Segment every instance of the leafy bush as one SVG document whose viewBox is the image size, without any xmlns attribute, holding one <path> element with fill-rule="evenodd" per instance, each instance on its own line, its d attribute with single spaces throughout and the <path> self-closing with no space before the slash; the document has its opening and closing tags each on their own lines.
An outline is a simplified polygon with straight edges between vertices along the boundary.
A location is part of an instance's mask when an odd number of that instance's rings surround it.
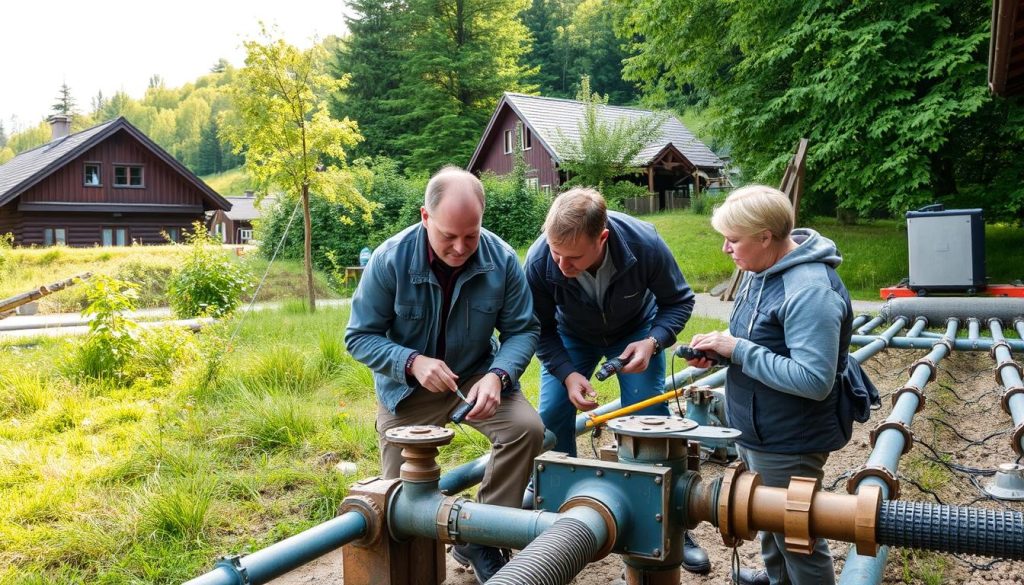
<svg viewBox="0 0 1024 585">
<path fill-rule="evenodd" d="M 170 305 L 176 315 L 181 318 L 204 316 L 220 317 L 233 311 L 240 303 L 244 292 L 250 287 L 251 276 L 245 268 L 231 260 L 207 231 L 198 222 L 186 236 L 190 251 L 185 257 L 181 266 L 172 274 L 168 287 Z"/>
<path fill-rule="evenodd" d="M 192 333 L 185 328 L 173 326 L 142 329 L 137 338 L 137 352 L 128 369 L 128 376 L 133 379 L 148 378 L 156 385 L 165 385 L 171 382 L 173 374 L 180 364 L 190 362 L 199 356 Z"/>
<path fill-rule="evenodd" d="M 482 177 L 487 198 L 486 209 L 483 220 L 484 227 L 498 235 L 514 247 L 524 246 L 533 242 L 540 233 L 549 202 L 540 192 L 526 184 L 525 167 L 506 176 L 498 177 L 488 173 Z"/>
<path fill-rule="evenodd" d="M 699 215 L 710 216 L 716 207 L 723 202 L 727 194 L 713 194 L 705 192 L 692 197 L 690 209 L 692 213 Z"/>
<path fill-rule="evenodd" d="M 647 197 L 651 195 L 646 187 L 624 180 L 605 185 L 602 190 L 602 194 L 609 206 L 614 209 L 625 209 L 625 200 L 640 197 Z"/>
<path fill-rule="evenodd" d="M 136 350 L 135 333 L 137 324 L 122 315 L 134 309 L 138 294 L 136 285 L 104 275 L 94 275 L 89 281 L 86 296 L 89 304 L 82 312 L 83 317 L 91 317 L 89 324 L 89 334 L 74 354 L 66 368 L 73 377 L 124 379 L 128 377 L 128 369 Z"/>
</svg>

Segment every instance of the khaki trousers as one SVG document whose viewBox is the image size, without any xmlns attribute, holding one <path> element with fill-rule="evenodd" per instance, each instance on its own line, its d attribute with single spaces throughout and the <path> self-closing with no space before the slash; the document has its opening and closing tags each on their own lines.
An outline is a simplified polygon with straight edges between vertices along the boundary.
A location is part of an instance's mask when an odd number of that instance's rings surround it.
<svg viewBox="0 0 1024 585">
<path fill-rule="evenodd" d="M 525 489 L 531 473 L 532 460 L 541 452 L 544 435 L 544 427 L 537 412 L 520 391 L 502 395 L 501 402 L 494 416 L 482 421 L 465 420 L 463 424 L 470 425 L 488 438 L 493 447 L 477 497 L 478 502 L 516 508 L 521 508 Z M 463 401 L 453 392 L 436 393 L 420 388 L 400 402 L 394 415 L 378 404 L 376 423 L 381 457 L 381 471 L 384 479 L 398 478 L 403 461 L 400 448 L 389 445 L 384 438 L 385 431 L 399 426 L 420 425 L 444 426 L 450 422 L 450 415 Z M 480 376 L 474 376 L 460 385 L 460 389 L 465 395 Z"/>
</svg>

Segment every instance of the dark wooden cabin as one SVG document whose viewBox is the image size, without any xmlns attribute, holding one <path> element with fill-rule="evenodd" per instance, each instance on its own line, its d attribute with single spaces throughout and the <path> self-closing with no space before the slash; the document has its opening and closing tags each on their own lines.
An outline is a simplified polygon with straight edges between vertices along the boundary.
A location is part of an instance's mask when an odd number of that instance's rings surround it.
<svg viewBox="0 0 1024 585">
<path fill-rule="evenodd" d="M 521 144 L 528 169 L 528 181 L 544 193 L 554 193 L 566 179 L 565 172 L 558 167 L 563 159 L 564 141 L 579 141 L 580 125 L 584 119 L 585 105 L 581 101 L 506 93 L 499 102 L 467 167 L 469 171 L 478 174 L 489 171 L 502 176 L 512 171 L 518 125 Z M 678 198 L 686 199 L 707 187 L 727 184 L 727 179 L 723 174 L 724 163 L 674 116 L 669 115 L 663 124 L 660 136 L 642 150 L 633 164 L 644 171 L 642 175 L 622 178 L 647 187 L 651 195 L 657 195 L 657 209 L 672 207 L 672 202 Z M 620 106 L 601 106 L 598 114 L 603 123 L 614 124 L 620 120 L 655 115 L 652 111 Z"/>
<path fill-rule="evenodd" d="M 261 217 L 261 210 L 275 203 L 275 198 L 267 197 L 261 200 L 258 205 L 252 191 L 246 191 L 244 195 L 239 197 L 226 197 L 231 204 L 231 210 L 218 210 L 213 213 L 209 223 L 209 230 L 212 235 L 224 243 L 233 245 L 244 244 L 249 244 L 253 237 L 253 221 Z"/>
<path fill-rule="evenodd" d="M 995 95 L 1009 97 L 1024 95 L 1024 0 L 994 0 L 992 16 L 988 74 L 988 84 L 991 92 Z"/>
<path fill-rule="evenodd" d="M 119 118 L 74 134 L 69 134 L 70 120 L 65 116 L 52 116 L 53 138 L 49 143 L 20 154 L 0 167 L 0 233 L 11 233 L 17 246 L 44 246 L 60 244 L 77 247 L 167 243 L 168 239 L 176 241 L 197 221 L 204 222 L 206 211 L 230 210 L 230 203 L 125 119 Z"/>
</svg>

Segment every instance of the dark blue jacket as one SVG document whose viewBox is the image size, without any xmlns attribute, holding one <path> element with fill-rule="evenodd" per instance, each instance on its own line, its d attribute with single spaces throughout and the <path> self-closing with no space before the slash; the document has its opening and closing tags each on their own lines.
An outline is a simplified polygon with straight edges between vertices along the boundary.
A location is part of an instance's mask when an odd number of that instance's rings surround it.
<svg viewBox="0 0 1024 585">
<path fill-rule="evenodd" d="M 616 270 L 605 296 L 603 306 L 598 306 L 574 278 L 565 278 L 552 257 L 545 236 L 538 238 L 531 247 L 526 258 L 527 279 L 533 296 L 535 312 L 540 322 L 541 332 L 537 353 L 539 360 L 557 379 L 564 380 L 574 369 L 570 358 L 560 338 L 560 333 L 592 343 L 597 346 L 611 346 L 640 329 L 650 326 L 650 333 L 666 348 L 671 346 L 691 315 L 694 303 L 694 296 L 669 249 L 652 224 L 638 220 L 622 213 L 609 212 L 607 246 Z"/>
<path fill-rule="evenodd" d="M 793 239 L 800 245 L 774 265 L 759 273 L 748 273 L 741 286 L 730 320 L 730 333 L 738 339 L 727 374 L 726 389 L 726 411 L 729 425 L 741 431 L 740 445 L 759 451 L 789 454 L 828 452 L 842 447 L 849 440 L 852 422 L 843 393 L 850 380 L 847 365 L 860 369 L 853 360 L 848 360 L 848 349 L 851 337 L 852 310 L 848 292 L 834 269 L 842 260 L 833 242 L 811 230 L 799 229 L 793 232 Z"/>
</svg>

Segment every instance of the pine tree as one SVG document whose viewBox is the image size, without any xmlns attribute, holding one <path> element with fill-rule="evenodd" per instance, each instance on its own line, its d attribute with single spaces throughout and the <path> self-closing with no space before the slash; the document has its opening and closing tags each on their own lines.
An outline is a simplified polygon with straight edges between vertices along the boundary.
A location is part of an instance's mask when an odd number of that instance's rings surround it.
<svg viewBox="0 0 1024 585">
<path fill-rule="evenodd" d="M 72 95 L 70 88 L 65 81 L 61 86 L 55 102 L 51 107 L 54 114 L 57 114 L 70 116 L 74 114 L 75 108 L 75 101 Z"/>
<path fill-rule="evenodd" d="M 568 45 L 559 42 L 559 30 L 568 25 L 568 12 L 565 7 L 569 0 L 532 0 L 532 4 L 523 14 L 522 21 L 529 31 L 532 39 L 531 48 L 523 60 L 538 69 L 533 79 L 538 86 L 542 95 L 554 97 L 571 97 L 571 86 L 576 80 L 568 77 L 568 56 L 565 51 Z"/>
<path fill-rule="evenodd" d="M 194 171 L 198 174 L 203 175 L 213 173 L 218 173 L 225 170 L 222 159 L 222 146 L 218 136 L 219 128 L 215 114 L 211 115 L 207 123 L 201 130 L 195 167 Z"/>
<path fill-rule="evenodd" d="M 405 65 L 402 85 L 394 92 L 397 97 L 388 104 L 404 131 L 394 140 L 400 159 L 412 170 L 431 172 L 445 164 L 466 165 L 498 100 L 504 91 L 531 91 L 535 88 L 523 82 L 535 72 L 521 63 L 529 45 L 528 32 L 518 17 L 529 0 L 409 0 L 410 21 L 413 25 L 410 50 Z"/>
<path fill-rule="evenodd" d="M 355 156 L 384 154 L 393 157 L 398 153 L 393 138 L 403 131 L 391 105 L 395 91 L 403 82 L 403 65 L 410 35 L 408 24 L 408 6 L 405 0 L 354 0 L 347 5 L 353 14 L 345 20 L 351 34 L 343 41 L 339 41 L 333 49 L 329 69 L 335 77 L 349 76 L 346 89 L 331 96 L 331 114 L 338 118 L 346 116 L 358 121 L 361 132 L 365 139 L 356 149 Z"/>
</svg>

